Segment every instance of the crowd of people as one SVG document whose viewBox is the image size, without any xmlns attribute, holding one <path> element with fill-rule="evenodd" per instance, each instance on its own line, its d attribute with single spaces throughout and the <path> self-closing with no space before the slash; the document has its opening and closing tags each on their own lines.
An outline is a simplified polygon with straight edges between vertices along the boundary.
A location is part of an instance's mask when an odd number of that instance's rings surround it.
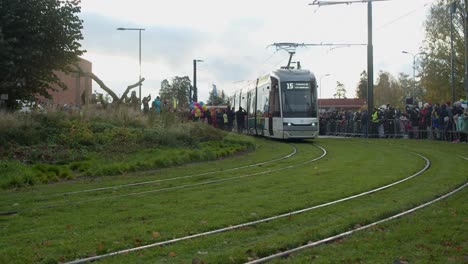
<svg viewBox="0 0 468 264">
<path fill-rule="evenodd" d="M 457 102 L 452 104 L 449 102 L 441 104 L 434 104 L 426 103 L 421 107 L 409 105 L 403 110 L 387 105 L 376 108 L 369 114 L 367 110 L 355 111 L 339 111 L 320 113 L 320 135 L 333 135 L 375 137 L 383 138 L 388 137 L 400 137 L 416 139 L 420 139 L 441 140 L 459 142 L 467 142 L 468 126 L 468 106 L 462 102 Z"/>
<path fill-rule="evenodd" d="M 201 121 L 213 126 L 213 127 L 228 131 L 232 131 L 234 127 L 234 120 L 236 123 L 236 128 L 238 133 L 242 133 L 245 125 L 244 123 L 245 121 L 246 111 L 241 107 L 239 107 L 238 111 L 235 111 L 234 107 L 226 106 L 228 107 L 217 107 L 219 108 L 213 107 L 206 110 L 204 114 L 201 118 Z"/>
</svg>

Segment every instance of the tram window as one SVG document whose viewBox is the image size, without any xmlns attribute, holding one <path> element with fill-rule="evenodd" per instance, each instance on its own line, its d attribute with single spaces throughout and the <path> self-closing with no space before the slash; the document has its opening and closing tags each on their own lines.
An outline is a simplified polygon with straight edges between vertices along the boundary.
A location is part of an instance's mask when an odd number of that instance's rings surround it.
<svg viewBox="0 0 468 264">
<path fill-rule="evenodd" d="M 281 82 L 282 88 L 282 97 L 283 113 L 283 117 L 311 117 L 316 115 L 315 97 L 312 92 L 312 82 Z"/>
</svg>

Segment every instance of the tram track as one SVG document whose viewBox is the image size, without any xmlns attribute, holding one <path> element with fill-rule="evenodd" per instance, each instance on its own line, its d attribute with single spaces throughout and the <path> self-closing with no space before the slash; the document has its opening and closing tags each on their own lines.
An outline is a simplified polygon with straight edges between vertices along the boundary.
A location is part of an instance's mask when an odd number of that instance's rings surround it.
<svg viewBox="0 0 468 264">
<path fill-rule="evenodd" d="M 246 227 L 268 222 L 300 214 L 321 208 L 341 203 L 347 201 L 366 196 L 384 190 L 402 183 L 420 175 L 429 169 L 431 165 L 431 161 L 426 157 L 418 153 L 405 150 L 408 152 L 421 158 L 425 161 L 424 167 L 415 173 L 407 177 L 383 186 L 379 187 L 357 194 L 324 203 L 310 207 L 305 208 L 257 220 L 240 224 L 204 232 L 183 237 L 176 238 L 168 240 L 132 248 L 126 249 L 105 254 L 76 260 L 67 263 L 69 264 L 84 263 L 122 254 L 138 251 L 159 246 L 164 246 L 187 240 L 216 234 L 230 231 Z M 306 162 L 310 163 L 311 161 Z"/>
<path fill-rule="evenodd" d="M 408 215 L 433 204 L 437 202 L 447 198 L 456 193 L 462 190 L 468 186 L 468 182 L 466 182 L 454 190 L 439 197 L 427 202 L 420 205 L 383 219 L 376 221 L 361 227 L 357 228 L 332 236 L 316 241 L 307 243 L 308 244 L 284 251 L 265 257 L 244 263 L 247 264 L 253 264 L 264 263 L 274 259 L 290 255 L 301 251 L 310 248 L 340 239 L 351 235 L 355 233 L 386 222 Z"/>
<path fill-rule="evenodd" d="M 125 184 L 118 185 L 108 186 L 97 188 L 87 189 L 76 191 L 65 192 L 52 194 L 43 196 L 39 196 L 38 198 L 45 198 L 59 196 L 65 196 L 83 193 L 88 193 L 109 190 L 145 185 L 178 180 L 187 179 L 196 177 L 209 175 L 218 173 L 234 171 L 249 168 L 256 167 L 280 161 L 285 160 L 292 157 L 297 154 L 297 148 L 290 144 L 292 147 L 292 152 L 285 156 L 278 158 L 274 159 L 253 164 L 246 165 L 237 167 L 212 171 L 189 175 L 186 175 L 178 177 L 148 181 Z"/>
</svg>

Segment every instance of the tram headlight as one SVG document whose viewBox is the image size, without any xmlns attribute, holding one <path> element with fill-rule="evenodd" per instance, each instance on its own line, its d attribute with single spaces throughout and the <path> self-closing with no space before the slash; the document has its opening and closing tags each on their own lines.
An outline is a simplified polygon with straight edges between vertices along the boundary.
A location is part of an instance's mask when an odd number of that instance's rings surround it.
<svg viewBox="0 0 468 264">
<path fill-rule="evenodd" d="M 292 123 L 287 123 L 288 126 L 292 126 Z"/>
<path fill-rule="evenodd" d="M 313 127 L 317 126 L 317 123 L 313 122 L 312 125 Z"/>
</svg>

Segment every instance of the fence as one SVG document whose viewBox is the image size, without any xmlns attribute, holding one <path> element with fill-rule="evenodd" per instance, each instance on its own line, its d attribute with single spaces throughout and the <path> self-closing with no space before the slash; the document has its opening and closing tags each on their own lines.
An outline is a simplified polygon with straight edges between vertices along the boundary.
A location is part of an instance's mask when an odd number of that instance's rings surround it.
<svg viewBox="0 0 468 264">
<path fill-rule="evenodd" d="M 349 137 L 363 137 L 386 138 L 401 138 L 424 139 L 434 140 L 455 141 L 459 141 L 461 135 L 459 131 L 457 131 L 455 124 L 451 123 L 445 124 L 441 127 L 434 127 L 430 126 L 422 128 L 416 126 L 412 127 L 409 120 L 405 119 L 388 119 L 379 123 L 374 123 L 370 122 L 368 127 L 359 120 L 355 121 L 351 120 L 330 120 L 320 119 L 320 135 L 340 136 Z"/>
</svg>

